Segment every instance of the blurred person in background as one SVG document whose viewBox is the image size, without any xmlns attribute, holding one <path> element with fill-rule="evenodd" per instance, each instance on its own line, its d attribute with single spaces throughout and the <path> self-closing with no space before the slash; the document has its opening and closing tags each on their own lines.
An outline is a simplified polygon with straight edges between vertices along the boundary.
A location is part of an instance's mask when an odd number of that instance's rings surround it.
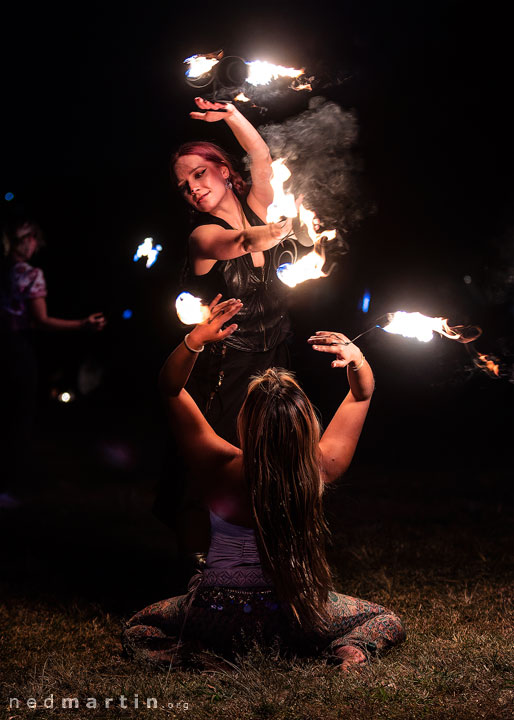
<svg viewBox="0 0 514 720">
<path fill-rule="evenodd" d="M 17 507 L 20 503 L 17 495 L 26 483 L 36 408 L 38 372 L 37 359 L 33 339 L 33 330 L 75 331 L 80 330 L 101 331 L 107 323 L 102 313 L 95 313 L 81 319 L 64 319 L 48 315 L 46 302 L 47 292 L 45 278 L 42 270 L 30 264 L 33 256 L 44 245 L 42 232 L 38 224 L 28 218 L 19 218 L 5 227 L 3 235 L 3 255 L 0 272 L 0 376 L 3 428 L 0 452 L 2 469 L 0 485 L 0 508 L 9 509 Z"/>
</svg>

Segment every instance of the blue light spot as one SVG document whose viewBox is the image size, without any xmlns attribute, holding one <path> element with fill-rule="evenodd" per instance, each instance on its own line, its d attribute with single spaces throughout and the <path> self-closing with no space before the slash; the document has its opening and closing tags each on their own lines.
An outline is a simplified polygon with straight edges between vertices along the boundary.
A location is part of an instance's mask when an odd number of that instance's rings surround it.
<svg viewBox="0 0 514 720">
<path fill-rule="evenodd" d="M 126 320 L 131 318 L 133 314 L 132 310 L 128 309 L 127 309 L 123 311 L 122 315 L 123 319 L 127 319 Z"/>
<path fill-rule="evenodd" d="M 366 290 L 363 297 L 361 306 L 361 310 L 365 313 L 367 313 L 369 309 L 370 303 L 370 293 Z"/>
<path fill-rule="evenodd" d="M 14 194 L 11 192 L 7 192 L 4 197 L 7 202 L 12 201 L 14 198 Z"/>
</svg>

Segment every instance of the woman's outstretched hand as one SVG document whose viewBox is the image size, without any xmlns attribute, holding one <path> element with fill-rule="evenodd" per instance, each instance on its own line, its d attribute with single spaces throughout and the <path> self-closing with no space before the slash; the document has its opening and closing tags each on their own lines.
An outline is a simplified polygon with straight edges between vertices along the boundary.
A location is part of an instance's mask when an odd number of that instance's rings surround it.
<svg viewBox="0 0 514 720">
<path fill-rule="evenodd" d="M 191 118 L 208 122 L 216 122 L 221 120 L 225 120 L 237 110 L 234 105 L 230 103 L 210 102 L 200 97 L 196 97 L 195 102 L 197 106 L 202 112 L 191 112 L 190 115 Z"/>
<path fill-rule="evenodd" d="M 220 302 L 222 295 L 218 294 L 209 305 L 210 314 L 209 318 L 202 323 L 196 325 L 189 335 L 189 342 L 195 347 L 223 340 L 234 332 L 238 327 L 235 322 L 222 330 L 222 326 L 226 323 L 243 307 L 243 303 L 237 299 L 231 299 Z"/>
<path fill-rule="evenodd" d="M 88 330 L 96 331 L 100 331 L 104 329 L 107 322 L 103 314 L 104 313 L 95 313 L 90 315 L 82 321 L 84 327 Z"/>
<path fill-rule="evenodd" d="M 313 349 L 320 352 L 325 352 L 334 354 L 337 358 L 331 362 L 332 367 L 339 367 L 344 368 L 352 362 L 357 366 L 363 361 L 363 355 L 360 349 L 355 345 L 342 333 L 326 331 L 318 331 L 308 339 L 308 343 L 312 345 Z"/>
</svg>

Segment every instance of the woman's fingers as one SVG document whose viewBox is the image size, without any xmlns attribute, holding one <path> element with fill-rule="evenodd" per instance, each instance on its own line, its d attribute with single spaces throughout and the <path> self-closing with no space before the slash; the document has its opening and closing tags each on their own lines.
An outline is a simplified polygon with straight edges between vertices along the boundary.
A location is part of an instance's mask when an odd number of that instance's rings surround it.
<svg viewBox="0 0 514 720">
<path fill-rule="evenodd" d="M 314 343 L 325 344 L 339 344 L 348 345 L 352 343 L 344 334 L 340 333 L 333 332 L 327 331 L 317 331 L 314 335 L 307 339 L 310 344 Z"/>
<path fill-rule="evenodd" d="M 324 345 L 320 344 L 318 345 L 312 345 L 313 349 L 319 352 L 326 352 L 334 354 L 339 354 L 340 350 L 340 344 L 332 344 Z"/>
<path fill-rule="evenodd" d="M 345 368 L 352 361 L 348 360 L 335 360 L 331 363 L 331 367 L 336 368 Z"/>
<path fill-rule="evenodd" d="M 220 332 L 219 337 L 220 341 L 224 339 L 233 333 L 238 327 L 238 325 L 234 323 L 235 324 L 232 324 L 224 330 Z"/>
<path fill-rule="evenodd" d="M 211 302 L 208 307 L 210 308 L 208 309 L 212 311 L 212 310 L 216 305 L 219 301 L 221 299 L 222 295 L 221 293 L 218 293 Z"/>
<path fill-rule="evenodd" d="M 242 308 L 243 304 L 238 300 L 231 301 L 227 301 L 228 305 L 223 310 L 219 312 L 212 318 L 211 322 L 216 326 L 221 327 L 225 323 L 238 312 Z"/>
</svg>

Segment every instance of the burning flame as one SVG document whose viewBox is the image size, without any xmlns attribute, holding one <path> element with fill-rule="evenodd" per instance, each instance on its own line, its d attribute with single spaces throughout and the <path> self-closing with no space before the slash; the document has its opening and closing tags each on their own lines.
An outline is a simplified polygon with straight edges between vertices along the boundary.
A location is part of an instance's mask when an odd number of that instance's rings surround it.
<svg viewBox="0 0 514 720">
<path fill-rule="evenodd" d="M 273 191 L 273 203 L 268 206 L 267 211 L 267 223 L 277 222 L 286 217 L 292 218 L 297 216 L 298 212 L 295 203 L 294 194 L 285 192 L 283 186 L 286 181 L 291 177 L 291 173 L 285 164 L 285 160 L 281 158 L 272 162 L 272 176 L 270 181 Z"/>
<path fill-rule="evenodd" d="M 208 57 L 204 55 L 200 55 L 196 54 L 184 60 L 184 64 L 190 65 L 186 72 L 186 76 L 193 80 L 209 73 L 212 69 L 220 61 L 215 57 Z"/>
<path fill-rule="evenodd" d="M 405 337 L 415 338 L 422 342 L 429 342 L 433 337 L 433 331 L 449 339 L 456 340 L 462 343 L 472 342 L 482 333 L 481 329 L 476 327 L 472 328 L 466 328 L 466 330 L 474 330 L 473 335 L 466 335 L 462 332 L 457 332 L 458 329 L 464 330 L 463 326 L 450 327 L 446 319 L 429 317 L 417 312 L 409 313 L 402 311 L 388 314 L 388 324 L 381 328 L 390 333 L 399 334 Z"/>
<path fill-rule="evenodd" d="M 324 255 L 319 254 L 316 250 L 314 250 L 303 257 L 298 261 L 294 263 L 286 263 L 278 267 L 277 272 L 277 276 L 282 282 L 290 287 L 296 287 L 298 284 L 310 279 L 315 279 L 327 276 L 322 270 L 325 260 Z"/>
<path fill-rule="evenodd" d="M 176 299 L 175 305 L 178 317 L 183 324 L 189 325 L 201 323 L 208 319 L 210 315 L 210 311 L 208 307 L 202 303 L 201 299 L 194 296 L 188 292 L 182 292 Z"/>
<path fill-rule="evenodd" d="M 492 358 L 484 354 L 478 353 L 477 357 L 474 360 L 475 365 L 479 368 L 484 370 L 489 373 L 499 377 L 499 364 L 495 362 Z"/>
<path fill-rule="evenodd" d="M 278 65 L 274 65 L 266 61 L 255 60 L 257 61 L 247 62 L 248 70 L 248 75 L 247 82 L 253 85 L 263 85 L 268 84 L 273 80 L 282 77 L 297 78 L 304 74 L 304 69 L 299 70 L 292 68 L 288 68 Z"/>
<path fill-rule="evenodd" d="M 270 181 L 274 193 L 273 202 L 267 209 L 267 222 L 277 222 L 284 217 L 294 218 L 298 215 L 301 224 L 305 226 L 314 246 L 312 251 L 295 263 L 285 263 L 278 268 L 277 273 L 279 279 L 290 287 L 294 287 L 305 280 L 327 277 L 322 268 L 326 258 L 320 244 L 323 239 L 329 241 L 335 238 L 336 230 L 318 232 L 315 229 L 316 214 L 301 204 L 297 212 L 293 193 L 285 193 L 283 185 L 291 177 L 291 173 L 285 164 L 285 160 L 282 158 L 272 162 L 272 177 Z"/>
<path fill-rule="evenodd" d="M 251 102 L 251 100 L 242 92 L 240 92 L 235 98 L 234 96 L 234 101 L 243 102 Z"/>
<path fill-rule="evenodd" d="M 147 268 L 151 267 L 155 262 L 159 253 L 162 249 L 162 246 L 158 244 L 154 246 L 153 243 L 153 238 L 147 237 L 138 247 L 133 259 L 135 263 L 142 257 L 147 257 L 146 266 Z"/>
<path fill-rule="evenodd" d="M 290 88 L 296 91 L 304 91 L 302 90 L 312 91 L 312 86 L 310 82 L 301 83 L 297 82 L 293 82 L 290 86 Z"/>
</svg>

